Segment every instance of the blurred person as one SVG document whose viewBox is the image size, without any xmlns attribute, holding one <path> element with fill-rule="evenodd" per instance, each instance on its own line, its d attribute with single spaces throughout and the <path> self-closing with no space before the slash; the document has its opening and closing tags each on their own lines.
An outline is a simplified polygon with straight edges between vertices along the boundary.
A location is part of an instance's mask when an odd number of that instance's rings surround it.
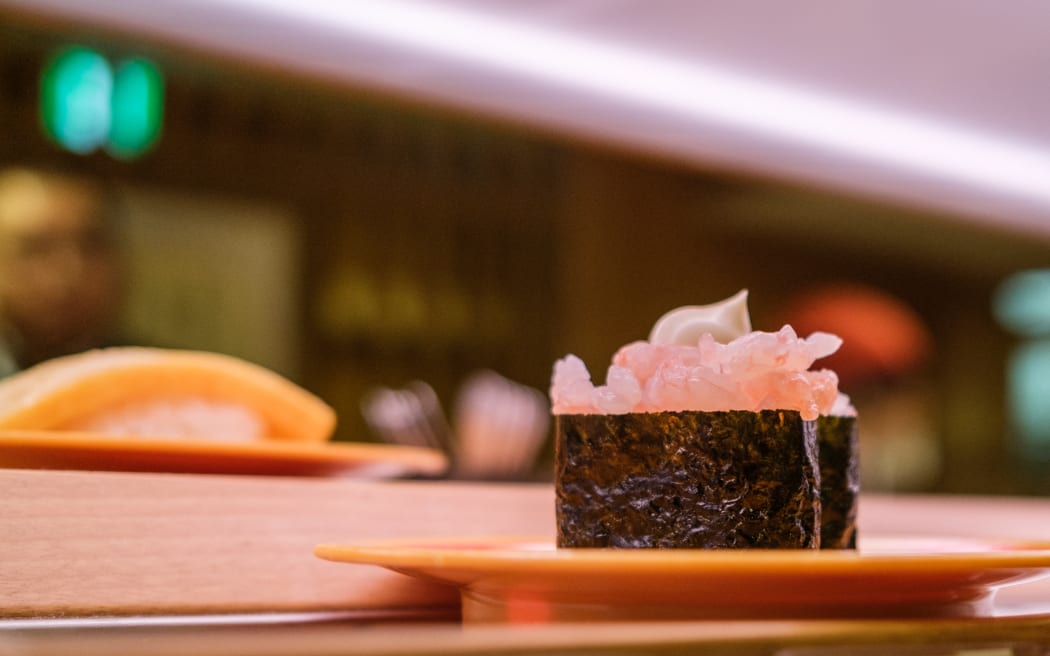
<svg viewBox="0 0 1050 656">
<path fill-rule="evenodd" d="M 49 359 L 113 343 L 122 296 L 122 278 L 107 196 L 102 186 L 89 179 L 71 175 L 23 168 L 0 170 L 0 377 Z"/>
</svg>

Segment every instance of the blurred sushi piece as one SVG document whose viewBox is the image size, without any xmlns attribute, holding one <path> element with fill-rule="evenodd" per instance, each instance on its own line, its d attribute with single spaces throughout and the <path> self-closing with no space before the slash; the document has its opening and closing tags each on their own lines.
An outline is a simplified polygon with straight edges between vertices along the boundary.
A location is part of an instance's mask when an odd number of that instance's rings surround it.
<svg viewBox="0 0 1050 656">
<path fill-rule="evenodd" d="M 87 432 L 157 438 L 204 438 L 229 441 L 247 441 L 268 439 L 322 442 L 331 438 L 337 420 L 333 409 L 314 395 L 266 368 L 229 356 L 207 352 L 150 348 L 127 347 L 94 350 L 50 360 L 0 381 L 0 429 L 25 429 Z"/>
</svg>

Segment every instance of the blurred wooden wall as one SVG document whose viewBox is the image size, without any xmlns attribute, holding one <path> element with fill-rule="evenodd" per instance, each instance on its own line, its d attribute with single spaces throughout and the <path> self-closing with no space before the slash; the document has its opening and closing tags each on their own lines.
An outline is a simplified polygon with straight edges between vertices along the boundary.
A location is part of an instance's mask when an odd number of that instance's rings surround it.
<svg viewBox="0 0 1050 656">
<path fill-rule="evenodd" d="M 78 41 L 117 55 L 130 50 L 155 57 L 167 77 L 166 122 L 157 149 L 133 163 L 64 154 L 42 136 L 36 115 L 37 77 L 46 57 L 69 38 L 63 26 L 4 24 L 0 29 L 0 162 L 66 167 L 100 176 L 120 185 L 162 187 L 172 193 L 215 194 L 282 206 L 297 216 L 302 275 L 298 286 L 299 382 L 331 402 L 340 413 L 340 439 L 370 439 L 357 406 L 369 387 L 427 380 L 449 402 L 459 382 L 474 369 L 486 367 L 546 390 L 552 360 L 570 351 L 582 356 L 599 379 L 616 347 L 646 335 L 654 319 L 673 306 L 714 301 L 747 286 L 756 328 L 770 329 L 782 302 L 803 288 L 834 280 L 858 281 L 890 291 L 919 311 L 936 339 L 936 354 L 926 373 L 935 391 L 931 403 L 945 462 L 931 489 L 974 492 L 1050 491 L 1049 476 L 1020 466 L 1011 454 L 1003 404 L 1003 366 L 1013 342 L 993 321 L 987 307 L 994 288 L 1011 270 L 1046 263 L 1046 246 L 1015 235 L 989 233 L 955 220 L 731 172 L 691 169 L 421 105 L 351 91 L 112 34 L 78 34 Z"/>
</svg>

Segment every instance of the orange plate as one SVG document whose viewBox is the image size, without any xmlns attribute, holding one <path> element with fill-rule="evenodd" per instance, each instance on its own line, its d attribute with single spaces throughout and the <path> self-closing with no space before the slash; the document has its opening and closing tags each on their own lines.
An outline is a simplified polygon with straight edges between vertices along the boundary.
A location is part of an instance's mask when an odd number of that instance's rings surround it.
<svg viewBox="0 0 1050 656">
<path fill-rule="evenodd" d="M 375 444 L 334 442 L 322 443 L 287 441 L 227 442 L 200 439 L 172 440 L 129 437 L 116 437 L 92 433 L 24 430 L 0 430 L 0 468 L 13 468 L 255 475 L 324 476 L 340 475 L 361 478 L 387 478 L 412 475 L 431 476 L 443 474 L 449 464 L 441 452 L 428 449 Z"/>
<path fill-rule="evenodd" d="M 555 549 L 550 540 L 500 538 L 385 542 L 356 545 L 321 544 L 314 551 L 319 557 L 333 561 L 379 565 L 409 575 L 457 585 L 461 588 L 464 620 L 476 622 L 514 622 L 758 618 L 921 617 L 934 616 L 975 617 L 995 614 L 991 599 L 998 588 L 1050 575 L 1050 543 L 996 542 L 972 539 L 903 537 L 864 539 L 859 551 L 741 550 L 647 550 Z"/>
</svg>

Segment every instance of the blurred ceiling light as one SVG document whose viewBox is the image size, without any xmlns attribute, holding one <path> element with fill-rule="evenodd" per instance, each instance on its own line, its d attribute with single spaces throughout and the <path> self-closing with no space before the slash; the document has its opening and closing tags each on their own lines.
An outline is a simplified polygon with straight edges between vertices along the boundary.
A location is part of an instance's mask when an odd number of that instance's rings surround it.
<svg viewBox="0 0 1050 656">
<path fill-rule="evenodd" d="M 617 42 L 484 13 L 483 9 L 409 0 L 225 0 L 254 11 L 313 23 L 322 29 L 330 29 L 561 86 L 606 97 L 700 123 L 721 125 L 851 157 L 868 163 L 908 170 L 936 179 L 984 188 L 1045 204 L 1050 202 L 1050 150 L 898 109 L 767 79 L 693 60 L 665 56 Z"/>
</svg>

